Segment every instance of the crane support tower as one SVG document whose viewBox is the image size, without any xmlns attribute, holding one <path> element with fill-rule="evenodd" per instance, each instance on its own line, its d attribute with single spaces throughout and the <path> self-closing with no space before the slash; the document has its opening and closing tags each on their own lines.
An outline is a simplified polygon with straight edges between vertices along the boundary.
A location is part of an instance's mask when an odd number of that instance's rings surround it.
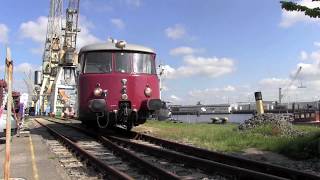
<svg viewBox="0 0 320 180">
<path fill-rule="evenodd" d="M 285 89 L 285 94 L 282 93 L 282 88 L 279 88 L 279 104 L 283 103 L 282 102 L 282 100 L 286 94 L 287 94 L 289 89 L 293 84 L 295 80 L 296 80 L 302 69 L 302 66 L 299 66 L 299 67 L 295 73 L 292 77 L 291 81 L 289 83 L 285 88 L 284 91 Z M 302 83 L 301 86 L 302 88 Z"/>
<path fill-rule="evenodd" d="M 62 13 L 63 7 L 63 0 L 50 0 L 50 11 L 48 20 L 47 35 L 45 45 L 44 56 L 43 54 L 42 77 L 41 86 L 39 96 L 40 114 L 52 113 L 54 115 L 60 115 L 64 107 L 72 107 L 74 108 L 77 95 L 76 88 L 76 68 L 77 60 L 76 45 L 77 33 L 80 31 L 78 27 L 79 7 L 79 0 L 69 0 L 66 12 L 65 21 L 63 19 Z M 65 22 L 65 25 L 61 23 Z"/>
</svg>

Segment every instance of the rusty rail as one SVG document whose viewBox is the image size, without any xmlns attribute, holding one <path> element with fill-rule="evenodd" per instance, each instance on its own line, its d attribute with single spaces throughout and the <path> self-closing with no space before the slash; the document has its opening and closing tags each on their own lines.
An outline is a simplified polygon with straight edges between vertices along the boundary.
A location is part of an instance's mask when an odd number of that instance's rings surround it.
<svg viewBox="0 0 320 180">
<path fill-rule="evenodd" d="M 66 146 L 71 149 L 80 154 L 91 162 L 92 162 L 92 164 L 96 166 L 103 171 L 110 174 L 113 178 L 127 180 L 131 180 L 135 179 L 126 174 L 116 169 L 115 168 L 104 163 L 100 160 L 90 154 L 82 148 L 75 143 L 70 140 L 58 132 L 44 124 L 37 120 L 35 121 L 47 129 L 52 135 L 58 139 Z"/>
<path fill-rule="evenodd" d="M 187 145 L 170 141 L 147 135 L 135 132 L 130 132 L 130 137 L 134 139 L 139 139 L 147 141 L 161 146 L 170 149 L 185 153 L 186 154 L 205 159 L 235 166 L 237 166 L 252 170 L 285 178 L 299 180 L 316 180 L 320 179 L 320 177 L 312 174 L 292 169 L 280 166 L 274 165 L 239 157 L 216 152 Z"/>
<path fill-rule="evenodd" d="M 159 156 L 163 158 L 170 159 L 176 161 L 182 162 L 190 166 L 201 169 L 208 172 L 221 172 L 224 174 L 229 174 L 237 177 L 237 179 L 256 179 L 273 180 L 277 179 L 278 180 L 283 180 L 287 178 L 284 178 L 255 171 L 234 166 L 229 165 L 200 158 L 171 151 L 161 148 L 157 148 L 142 144 L 130 141 L 126 139 L 112 136 L 107 136 L 110 140 L 125 144 L 145 152 L 146 153 L 151 154 L 155 156 Z"/>
<path fill-rule="evenodd" d="M 143 134 L 135 132 L 131 132 L 123 131 L 123 133 L 131 138 L 144 140 L 161 146 L 169 149 L 184 153 L 183 161 L 190 164 L 194 166 L 197 165 L 202 166 L 201 160 L 205 160 L 203 161 L 212 165 L 211 170 L 224 172 L 230 174 L 235 174 L 240 179 L 253 179 L 255 176 L 255 179 L 286 179 L 307 180 L 309 179 L 314 180 L 319 179 L 319 176 L 288 168 L 269 164 L 234 156 L 216 152 L 211 151 L 187 145 L 174 142 Z M 119 139 L 121 139 L 121 143 L 129 143 L 128 140 L 117 137 L 108 136 L 106 137 L 99 137 L 101 141 L 107 140 L 111 140 L 120 142 Z M 163 153 L 162 157 L 166 158 L 170 157 L 173 159 L 180 159 L 173 155 L 177 152 L 173 152 L 172 156 L 162 152 L 157 148 L 155 148 L 157 152 L 154 152 L 154 155 L 160 155 Z M 95 133 L 90 132 L 86 129 L 67 124 L 69 126 L 80 129 L 85 132 L 92 136 L 98 137 L 99 136 Z M 136 145 L 132 145 L 130 141 L 130 145 L 138 147 L 138 146 L 144 146 L 136 142 Z M 147 152 L 151 153 L 151 149 L 145 151 Z M 192 158 L 197 159 L 193 162 Z M 122 133 L 121 129 L 118 133 Z M 149 149 L 153 147 L 148 146 Z"/>
<path fill-rule="evenodd" d="M 47 119 L 49 121 L 56 123 L 63 124 L 63 125 L 71 127 L 80 131 L 88 135 L 97 139 L 106 147 L 113 150 L 114 153 L 116 153 L 121 156 L 124 157 L 128 158 L 134 162 L 140 165 L 149 171 L 153 173 L 153 175 L 156 175 L 158 179 L 170 179 L 174 180 L 183 179 L 183 177 L 180 177 L 159 167 L 155 166 L 150 163 L 139 157 L 133 153 L 121 147 L 102 136 L 100 136 L 96 133 L 83 128 L 82 128 L 68 124 L 66 124 L 54 121 Z"/>
<path fill-rule="evenodd" d="M 128 145 L 133 146 L 138 149 L 155 156 L 159 156 L 163 158 L 168 158 L 176 160 L 179 160 L 179 162 L 183 162 L 193 167 L 202 169 L 208 172 L 222 172 L 225 174 L 230 174 L 237 177 L 239 179 L 277 179 L 282 180 L 287 178 L 284 178 L 251 170 L 225 164 L 197 157 L 193 157 L 189 155 L 185 155 L 180 153 L 169 151 L 140 144 L 131 142 L 125 139 L 112 136 L 100 136 L 96 133 L 80 127 L 71 125 L 72 124 L 67 124 L 61 123 L 62 124 L 75 128 L 85 133 L 90 136 L 97 138 L 104 143 L 109 144 L 108 146 L 114 146 L 112 145 L 118 146 L 109 140 L 120 142 Z M 61 122 L 52 121 L 57 123 Z"/>
</svg>

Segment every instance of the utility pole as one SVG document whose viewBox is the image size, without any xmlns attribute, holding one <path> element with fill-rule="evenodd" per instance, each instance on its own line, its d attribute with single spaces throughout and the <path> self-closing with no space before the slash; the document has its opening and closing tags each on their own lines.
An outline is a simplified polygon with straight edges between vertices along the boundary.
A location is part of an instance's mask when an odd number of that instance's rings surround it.
<svg viewBox="0 0 320 180">
<path fill-rule="evenodd" d="M 6 128 L 6 153 L 4 165 L 4 178 L 5 180 L 9 180 L 10 176 L 10 152 L 11 132 L 11 121 L 12 101 L 12 80 L 13 64 L 11 58 L 11 53 L 9 48 L 7 46 L 6 53 L 6 77 L 8 90 L 7 103 L 7 109 Z"/>
<path fill-rule="evenodd" d="M 282 92 L 282 88 L 279 88 L 279 105 L 281 105 L 282 101 L 282 95 L 283 97 Z"/>
</svg>

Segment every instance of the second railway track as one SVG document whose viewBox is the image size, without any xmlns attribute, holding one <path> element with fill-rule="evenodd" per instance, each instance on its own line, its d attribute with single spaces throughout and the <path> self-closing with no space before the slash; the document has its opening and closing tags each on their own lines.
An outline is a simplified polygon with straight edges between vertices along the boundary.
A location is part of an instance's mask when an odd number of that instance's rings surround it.
<svg viewBox="0 0 320 180">
<path fill-rule="evenodd" d="M 69 133 L 66 137 L 72 142 L 81 146 L 83 139 L 83 134 L 76 139 L 80 131 L 87 136 L 95 140 L 96 145 L 87 145 L 92 148 L 88 153 L 96 153 L 102 150 L 107 151 L 119 159 L 119 164 L 125 164 L 127 168 L 118 168 L 112 165 L 110 167 L 128 176 L 127 178 L 142 179 L 231 179 L 319 179 L 319 177 L 314 175 L 290 169 L 240 158 L 226 155 L 224 156 L 214 152 L 157 138 L 133 132 L 128 134 L 120 131 L 115 134 L 99 134 L 77 125 L 70 123 L 64 123 L 56 120 L 49 123 L 57 123 L 65 128 L 67 126 L 72 129 L 73 133 Z M 125 134 L 125 139 L 117 134 Z M 90 155 L 94 157 L 96 155 Z M 260 168 L 264 168 L 262 171 Z"/>
</svg>

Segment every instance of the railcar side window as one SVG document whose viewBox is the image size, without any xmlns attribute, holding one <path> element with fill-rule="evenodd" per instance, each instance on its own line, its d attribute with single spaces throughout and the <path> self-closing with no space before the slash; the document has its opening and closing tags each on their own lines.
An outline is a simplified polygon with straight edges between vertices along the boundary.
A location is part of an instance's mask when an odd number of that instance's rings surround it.
<svg viewBox="0 0 320 180">
<path fill-rule="evenodd" d="M 123 73 L 127 73 L 131 72 L 130 55 L 130 53 L 115 53 L 115 71 Z"/>
<path fill-rule="evenodd" d="M 112 53 L 108 52 L 88 52 L 85 57 L 85 62 L 84 73 L 107 73 L 112 71 Z"/>
<path fill-rule="evenodd" d="M 140 73 L 153 74 L 157 73 L 155 71 L 155 66 L 153 56 L 150 54 L 133 53 L 133 71 L 136 73 Z"/>
</svg>

